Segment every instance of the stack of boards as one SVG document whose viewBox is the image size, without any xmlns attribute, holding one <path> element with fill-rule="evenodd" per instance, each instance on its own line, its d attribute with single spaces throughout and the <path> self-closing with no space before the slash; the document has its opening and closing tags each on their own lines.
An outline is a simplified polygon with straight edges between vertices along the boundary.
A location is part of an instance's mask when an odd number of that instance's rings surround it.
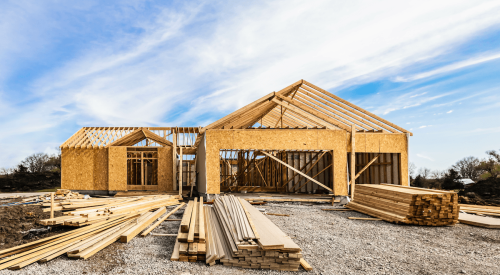
<svg viewBox="0 0 500 275">
<path fill-rule="evenodd" d="M 179 196 L 173 196 L 165 195 L 153 196 L 110 198 L 72 199 L 68 198 L 53 203 L 53 211 L 65 211 L 62 216 L 50 219 L 41 220 L 39 223 L 43 225 L 57 225 L 74 226 L 78 227 L 96 223 L 125 214 L 130 214 L 148 211 L 154 208 L 179 204 Z M 41 205 L 46 208 L 42 211 L 47 212 L 51 211 L 51 202 L 46 202 Z"/>
<path fill-rule="evenodd" d="M 171 205 L 172 203 L 169 198 L 161 197 L 157 198 L 151 197 L 147 198 L 130 198 L 121 204 L 112 203 L 110 207 L 110 205 L 95 207 L 84 207 L 85 211 L 95 211 L 93 212 L 86 212 L 87 218 L 94 217 L 92 213 L 102 212 L 103 208 L 108 207 L 109 214 L 100 219 L 94 220 L 86 226 L 80 227 L 70 231 L 45 238 L 32 242 L 0 251 L 0 270 L 7 268 L 15 270 L 35 262 L 46 262 L 64 254 L 71 258 L 82 259 L 86 259 L 103 249 L 112 243 L 118 241 L 128 243 L 131 239 L 140 234 L 144 237 L 162 222 L 184 205 L 184 202 L 167 214 L 166 213 L 166 205 Z M 81 216 L 62 216 L 69 218 Z M 177 200 L 176 204 L 180 204 Z"/>
<path fill-rule="evenodd" d="M 310 271 L 310 267 L 302 258 L 301 249 L 294 242 L 263 214 L 246 201 L 232 196 L 222 196 L 215 199 L 212 205 L 205 205 L 203 209 L 205 220 L 204 224 L 205 228 L 206 252 L 205 262 L 211 266 L 218 261 L 224 265 L 246 268 L 256 268 L 289 271 L 297 271 L 301 264 Z M 178 260 L 180 256 L 177 248 L 179 241 L 179 237 L 171 260 Z"/>
<path fill-rule="evenodd" d="M 386 221 L 404 224 L 436 226 L 454 225 L 458 222 L 459 209 L 458 202 L 458 194 L 452 192 L 410 187 L 388 184 L 356 184 L 354 200 L 345 206 L 346 207 L 368 215 L 376 217 Z"/>
<path fill-rule="evenodd" d="M 498 219 L 500 215 L 500 207 L 477 205 L 460 204 L 460 209 L 462 213 L 459 214 L 459 222 L 466 224 L 480 227 L 500 229 L 500 219 Z M 485 217 L 486 216 L 496 216 L 497 218 Z M 466 214 L 468 213 L 476 214 L 477 215 Z"/>
<path fill-rule="evenodd" d="M 195 262 L 199 260 L 204 261 L 206 254 L 206 236 L 205 215 L 203 205 L 203 199 L 201 196 L 199 202 L 197 197 L 194 201 L 189 201 L 186 209 L 182 218 L 174 248 L 174 252 L 171 258 L 172 261 L 184 261 Z"/>
</svg>

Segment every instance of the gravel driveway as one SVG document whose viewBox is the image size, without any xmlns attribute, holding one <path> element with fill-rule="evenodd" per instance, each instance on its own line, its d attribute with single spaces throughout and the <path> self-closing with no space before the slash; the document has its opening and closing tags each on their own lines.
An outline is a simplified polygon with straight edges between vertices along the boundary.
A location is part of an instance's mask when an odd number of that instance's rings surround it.
<svg viewBox="0 0 500 275">
<path fill-rule="evenodd" d="M 263 208 L 272 213 L 290 214 L 290 216 L 267 216 L 274 222 L 301 247 L 305 258 L 314 269 L 308 274 L 500 274 L 500 230 L 486 229 L 459 224 L 452 227 L 433 227 L 396 225 L 381 221 L 348 220 L 348 216 L 369 217 L 356 212 L 321 211 L 321 208 L 331 208 L 327 205 L 268 204 L 257 208 Z M 265 270 L 242 269 L 217 265 L 209 267 L 200 262 L 195 263 L 173 262 L 169 260 L 174 244 L 174 237 L 150 236 L 145 238 L 137 237 L 127 244 L 115 243 L 86 260 L 71 260 L 64 256 L 44 264 L 35 263 L 18 271 L 0 270 L 0 275 L 13 274 L 147 274 L 306 274 L 302 268 L 300 272 L 280 272 Z M 153 233 L 175 233 L 180 222 L 164 222 L 161 228 L 154 229 Z M 181 213 L 170 218 L 181 218 Z"/>
</svg>

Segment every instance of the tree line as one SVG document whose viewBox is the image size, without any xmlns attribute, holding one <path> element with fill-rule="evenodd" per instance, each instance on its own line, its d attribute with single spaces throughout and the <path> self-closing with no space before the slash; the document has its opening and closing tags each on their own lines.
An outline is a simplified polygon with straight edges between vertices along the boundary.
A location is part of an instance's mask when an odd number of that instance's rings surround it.
<svg viewBox="0 0 500 275">
<path fill-rule="evenodd" d="M 10 175 L 30 173 L 36 173 L 53 172 L 60 173 L 61 169 L 61 152 L 58 147 L 58 153 L 50 155 L 45 153 L 35 153 L 27 157 L 19 163 L 16 167 L 7 169 L 8 168 L 0 168 L 0 175 Z"/>
<path fill-rule="evenodd" d="M 472 156 L 466 157 L 458 161 L 447 170 L 432 170 L 422 166 L 417 172 L 417 168 L 414 163 L 410 163 L 409 166 L 410 181 L 412 186 L 428 188 L 449 189 L 463 189 L 464 187 L 460 179 L 469 179 L 475 182 L 482 180 L 495 179 L 500 176 L 500 151 L 491 150 L 486 151 L 487 157 L 482 159 Z"/>
</svg>

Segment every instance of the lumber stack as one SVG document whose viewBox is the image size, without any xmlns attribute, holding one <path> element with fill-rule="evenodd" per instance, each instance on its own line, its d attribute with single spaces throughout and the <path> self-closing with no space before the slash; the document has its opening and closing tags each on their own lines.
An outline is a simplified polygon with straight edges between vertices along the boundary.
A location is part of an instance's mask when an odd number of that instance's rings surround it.
<svg viewBox="0 0 500 275">
<path fill-rule="evenodd" d="M 500 229 L 500 219 L 496 218 L 480 216 L 464 213 L 460 213 L 459 216 L 459 222 L 465 224 L 481 227 L 488 228 L 496 229 Z"/>
<path fill-rule="evenodd" d="M 139 208 L 133 212 L 125 212 L 115 215 L 111 215 L 106 219 L 63 233 L 11 248 L 0 251 L 0 270 L 7 268 L 13 270 L 21 268 L 35 262 L 46 262 L 64 254 L 71 258 L 82 259 L 86 259 L 103 249 L 112 243 L 118 241 L 126 243 L 142 232 L 146 234 L 156 227 L 162 221 L 179 209 L 183 204 L 179 206 L 166 215 L 166 208 L 163 201 L 157 201 L 158 205 L 147 208 Z M 152 225 L 150 225 L 158 219 L 161 219 Z"/>
<path fill-rule="evenodd" d="M 205 260 L 207 264 L 212 265 L 219 262 L 225 265 L 246 268 L 256 268 L 289 271 L 297 271 L 303 260 L 300 247 L 296 244 L 271 221 L 245 200 L 240 199 L 233 196 L 222 196 L 215 199 L 213 204 L 204 206 L 207 251 Z"/>
<path fill-rule="evenodd" d="M 65 199 L 54 203 L 54 211 L 65 211 L 62 216 L 55 218 L 42 220 L 38 223 L 44 225 L 84 226 L 100 222 L 126 214 L 134 214 L 159 209 L 157 208 L 179 204 L 178 196 L 172 196 L 165 195 L 161 196 L 149 196 L 126 198 L 107 198 L 85 199 Z M 50 211 L 51 202 L 47 202 L 42 204 L 44 211 Z"/>
<path fill-rule="evenodd" d="M 457 223 L 459 210 L 458 199 L 458 194 L 452 192 L 426 189 L 387 184 L 356 184 L 356 193 L 353 201 L 346 205 L 346 207 L 368 215 L 376 217 L 386 221 L 404 224 L 420 225 L 437 226 L 452 225 Z"/>
<path fill-rule="evenodd" d="M 172 261 L 184 261 L 195 262 L 199 260 L 204 261 L 206 258 L 206 238 L 205 214 L 203 204 L 203 199 L 201 196 L 198 202 L 198 198 L 189 202 L 182 218 L 174 248 L 174 252 L 171 258 Z"/>
</svg>

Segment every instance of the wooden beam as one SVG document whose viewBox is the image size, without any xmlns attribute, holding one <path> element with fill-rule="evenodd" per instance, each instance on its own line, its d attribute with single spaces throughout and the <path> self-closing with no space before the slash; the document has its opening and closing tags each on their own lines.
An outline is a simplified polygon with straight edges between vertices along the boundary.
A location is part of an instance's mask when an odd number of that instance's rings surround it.
<svg viewBox="0 0 500 275">
<path fill-rule="evenodd" d="M 350 168 L 351 176 L 351 199 L 354 199 L 355 185 L 355 134 L 356 130 L 354 124 L 351 127 L 351 152 L 350 156 L 351 160 L 351 170 Z"/>
<path fill-rule="evenodd" d="M 377 158 L 382 154 L 380 153 L 374 157 L 365 167 L 358 172 L 354 178 L 354 180 L 358 178 L 361 174 L 362 173 L 374 162 L 375 162 Z"/>
<path fill-rule="evenodd" d="M 182 199 L 182 195 L 183 181 L 182 183 L 183 177 L 183 147 L 180 147 L 180 153 L 179 170 L 179 197 L 180 195 Z"/>
<path fill-rule="evenodd" d="M 332 192 L 333 192 L 333 190 L 323 184 L 318 181 L 317 181 L 303 173 L 291 166 L 275 157 L 267 152 L 261 151 L 264 154 L 275 160 L 300 174 L 309 179 L 313 182 L 319 185 Z"/>
<path fill-rule="evenodd" d="M 293 106 L 287 102 L 283 102 L 275 98 L 272 101 L 278 104 L 288 108 L 288 109 L 317 123 L 322 126 L 324 126 L 328 128 L 329 129 L 336 129 L 338 128 L 334 126 L 327 122 L 312 115 L 305 111 L 304 111 L 297 107 Z"/>
</svg>

